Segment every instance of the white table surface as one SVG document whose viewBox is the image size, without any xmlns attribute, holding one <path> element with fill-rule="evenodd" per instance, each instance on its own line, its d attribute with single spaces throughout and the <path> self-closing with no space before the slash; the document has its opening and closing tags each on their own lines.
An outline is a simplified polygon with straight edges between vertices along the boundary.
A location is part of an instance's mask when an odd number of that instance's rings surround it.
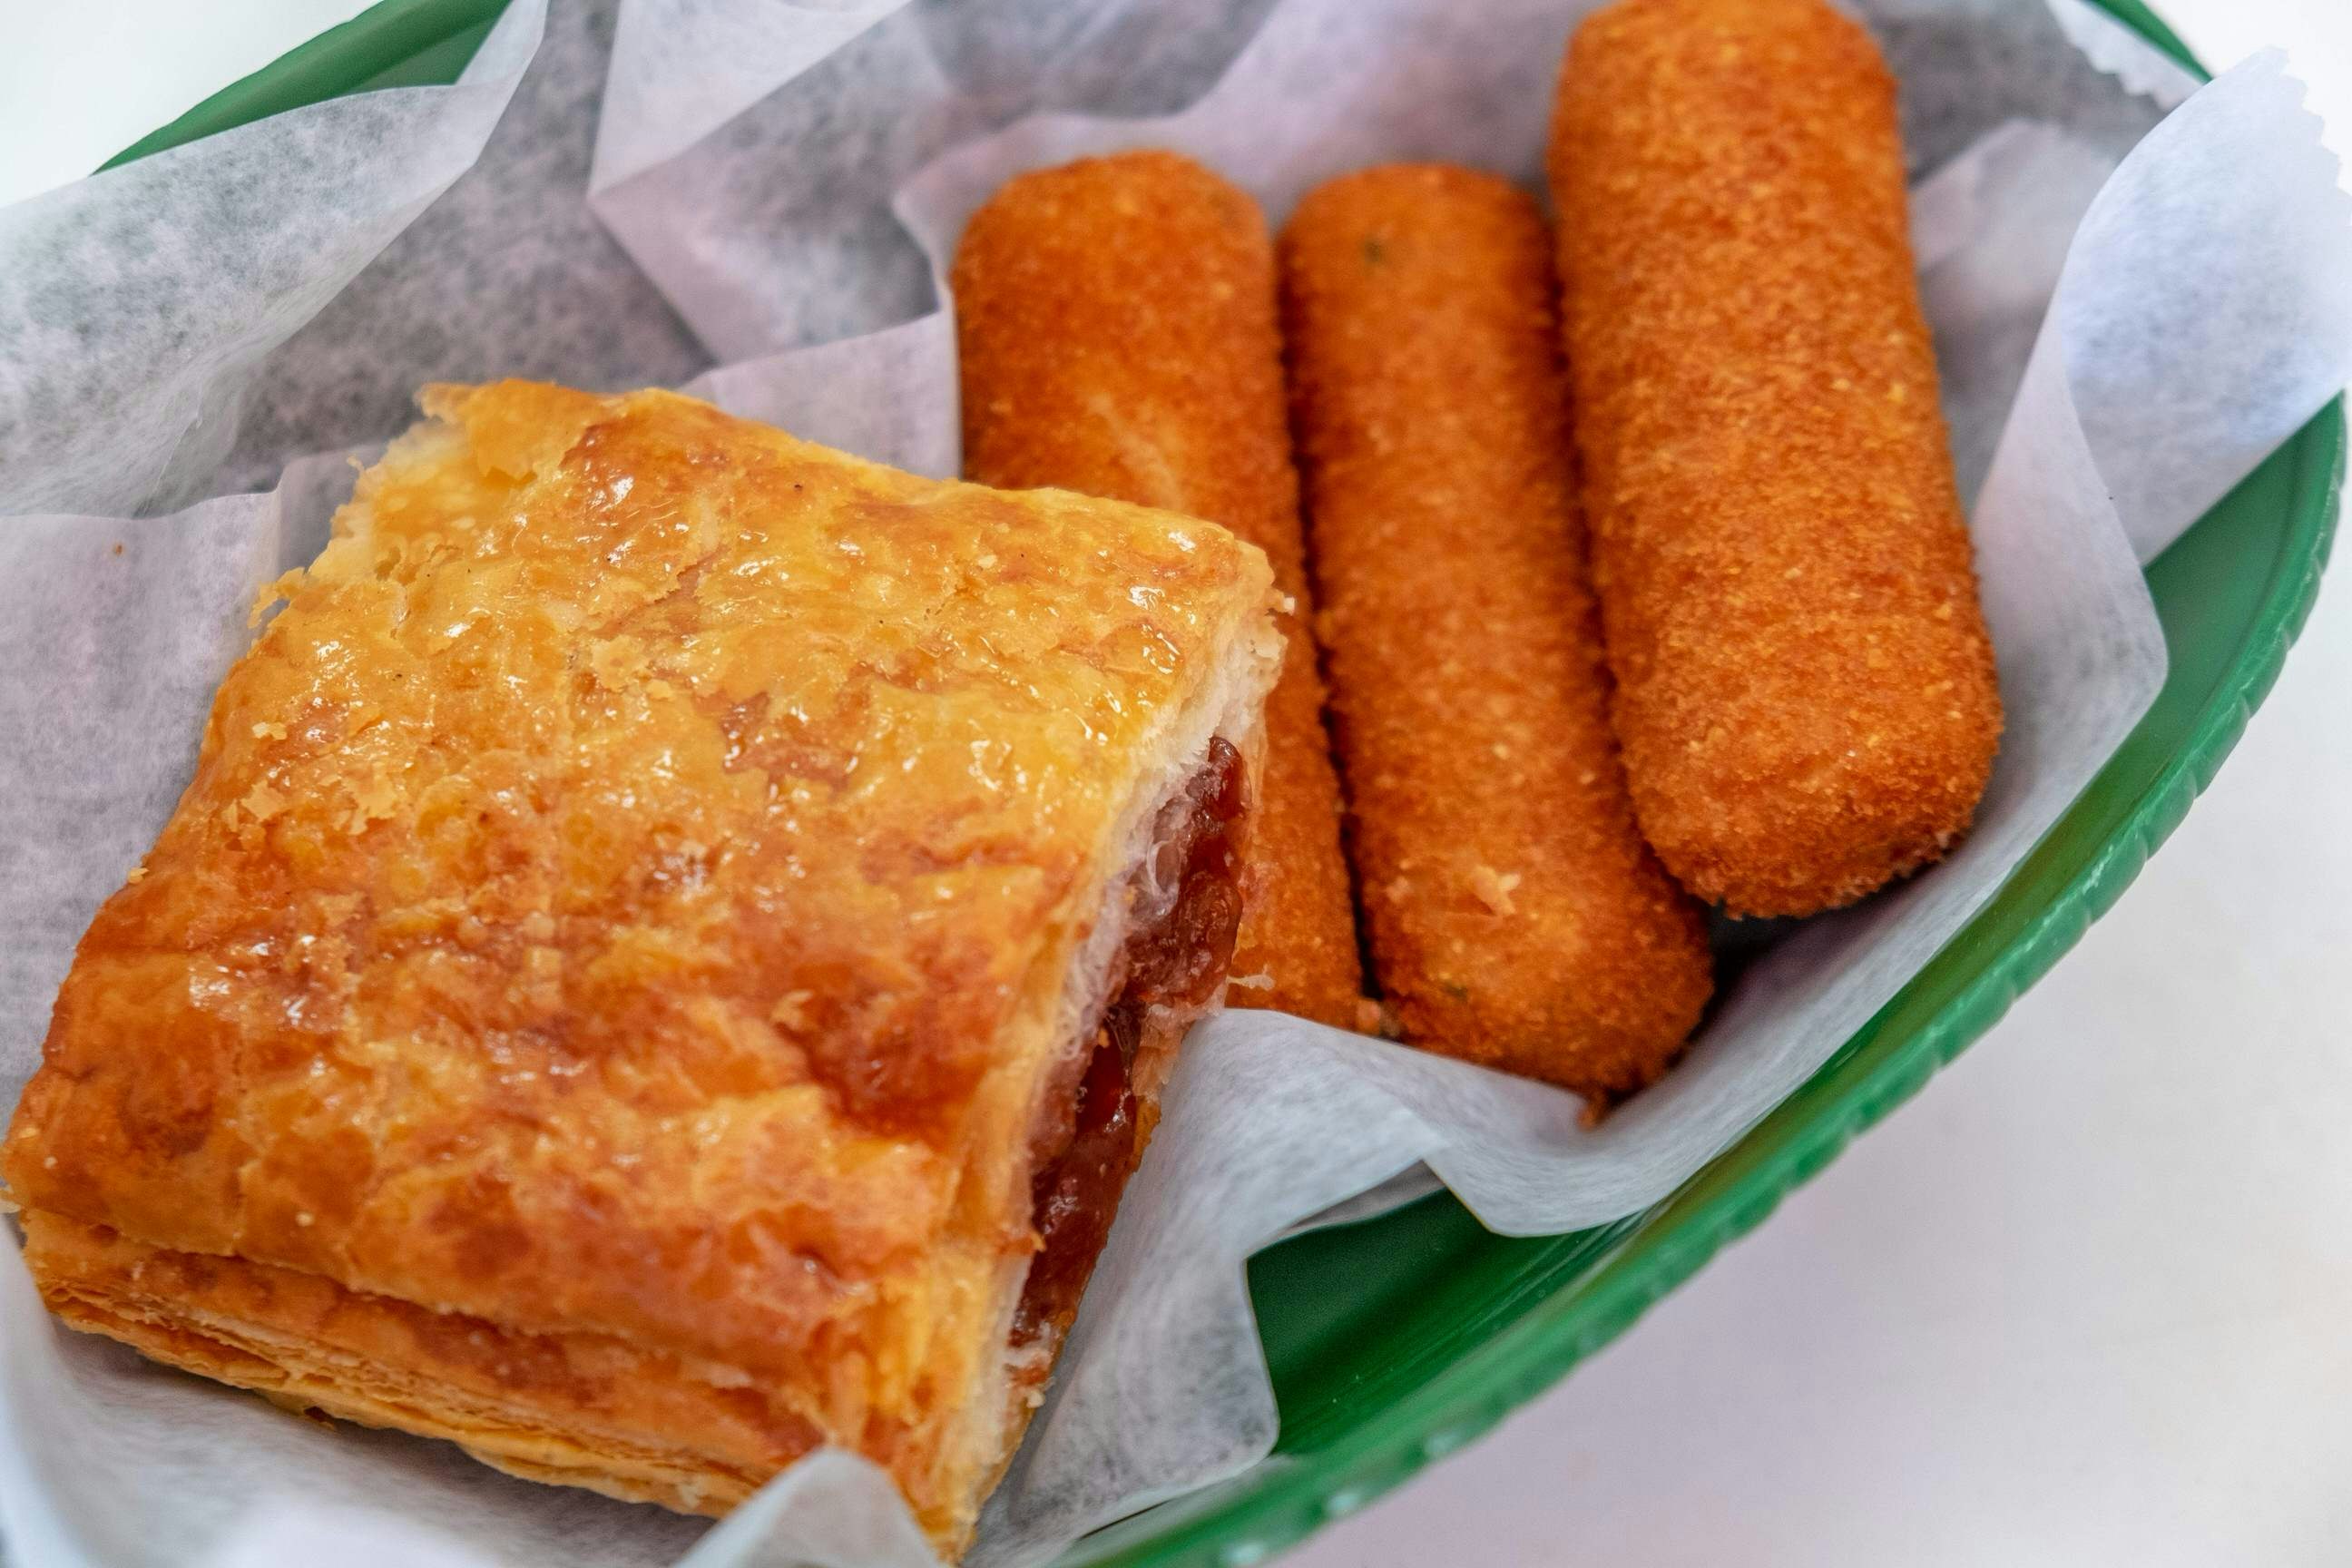
<svg viewBox="0 0 2352 1568">
<path fill-rule="evenodd" d="M 2114 912 L 2000 1025 L 1916 1100 L 1560 1387 L 1479 1443 L 1286 1558 L 1297 1568 L 1777 1565 L 2332 1565 L 2352 1563 L 2352 591 L 2329 589 L 2277 689 L 2213 788 Z M 74 177 L 225 84 L 362 7 L 365 0 L 134 0 L 38 7 L 25 0 L 8 18 L 12 47 L 0 55 L 0 205 Z M 2341 152 L 2352 147 L 2352 0 L 2165 0 L 2160 8 L 2208 62 L 2222 67 L 2269 43 L 2287 46 Z"/>
</svg>

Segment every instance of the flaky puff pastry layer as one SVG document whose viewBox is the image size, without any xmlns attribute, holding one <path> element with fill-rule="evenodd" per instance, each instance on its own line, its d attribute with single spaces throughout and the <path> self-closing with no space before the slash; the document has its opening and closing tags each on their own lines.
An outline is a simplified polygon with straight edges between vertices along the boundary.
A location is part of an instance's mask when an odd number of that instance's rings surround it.
<svg viewBox="0 0 2352 1568">
<path fill-rule="evenodd" d="M 318 563 L 278 585 L 285 603 L 217 694 L 192 784 L 150 855 L 83 938 L 0 1166 L 26 1220 L 37 1277 L 67 1318 L 209 1374 L 385 1424 L 452 1436 L 509 1468 L 693 1509 L 721 1507 L 821 1439 L 857 1448 L 891 1470 L 933 1537 L 956 1550 L 1013 1436 L 1003 1343 L 1031 1250 L 1030 1169 L 1074 1025 L 1142 825 L 1220 728 L 1249 727 L 1278 659 L 1265 558 L 1212 524 L 1059 492 L 1003 493 L 887 470 L 657 391 L 612 397 L 509 383 L 426 390 L 428 420 L 364 475 Z M 513 1351 L 483 1374 L 455 1326 Z"/>
</svg>

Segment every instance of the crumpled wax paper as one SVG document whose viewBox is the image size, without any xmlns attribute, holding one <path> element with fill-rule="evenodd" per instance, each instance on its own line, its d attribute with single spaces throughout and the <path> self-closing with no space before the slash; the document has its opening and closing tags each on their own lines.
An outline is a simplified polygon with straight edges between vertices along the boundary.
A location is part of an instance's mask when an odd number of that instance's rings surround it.
<svg viewBox="0 0 2352 1568">
<path fill-rule="evenodd" d="M 952 336 L 937 278 L 965 213 L 1016 169 L 1124 145 L 1171 144 L 1208 159 L 1281 214 L 1317 178 L 1374 160 L 1450 156 L 1535 184 L 1559 47 L 1590 0 L 1005 0 L 1005 4 L 592 0 L 540 13 L 519 0 L 461 84 L 305 110 L 0 211 L 0 1072 L 10 1101 L 29 1070 L 74 939 L 168 815 L 255 588 L 317 550 L 351 467 L 404 423 L 417 383 L 527 373 L 598 386 L 676 383 L 814 437 L 937 474 L 957 467 Z M 1977 909 L 2115 748 L 2160 684 L 2164 652 L 2136 563 L 2153 554 L 2352 375 L 2352 280 L 2333 167 L 2273 58 L 2204 89 L 2079 0 L 1871 0 L 1860 5 L 1902 78 L 1916 244 L 2000 667 L 2010 729 L 1976 832 L 1947 862 L 1901 889 L 1737 956 L 1722 1005 L 1675 1074 L 1590 1131 L 1562 1093 L 1288 1018 L 1231 1014 L 1195 1031 L 1033 1436 L 991 1508 L 975 1562 L 1037 1562 L 1087 1528 L 1255 1463 L 1275 1432 L 1241 1262 L 1271 1237 L 1444 1182 L 1495 1229 L 1532 1234 L 1605 1222 L 1661 1198 L 1803 1079 Z M 48 1322 L 13 1254 L 0 1259 L 0 1529 L 30 1563 L 282 1563 L 334 1543 L 388 1562 L 910 1565 L 929 1558 L 884 1479 L 852 1455 L 813 1455 L 719 1526 L 502 1478 L 440 1443 L 301 1422 Z"/>
<path fill-rule="evenodd" d="M 0 515 L 53 510 L 143 513 L 205 493 L 237 428 L 239 406 L 263 359 L 313 315 L 470 167 L 509 102 L 541 38 L 544 0 L 523 0 L 504 16 L 456 84 L 354 95 L 209 137 L 3 208 L 0 212 Z"/>
</svg>

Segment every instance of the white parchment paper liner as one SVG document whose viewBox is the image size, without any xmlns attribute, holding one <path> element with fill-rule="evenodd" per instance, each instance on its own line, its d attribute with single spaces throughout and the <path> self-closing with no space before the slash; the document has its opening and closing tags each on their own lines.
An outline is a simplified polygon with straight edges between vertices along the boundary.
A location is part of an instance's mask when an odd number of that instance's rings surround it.
<svg viewBox="0 0 2352 1568">
<path fill-rule="evenodd" d="M 2162 646 L 2137 569 L 2352 374 L 2352 288 L 2333 172 L 2275 59 L 2258 60 L 2191 99 L 2116 171 L 2152 111 L 2105 81 L 2086 91 L 2056 27 L 2134 88 L 2178 97 L 2179 71 L 2066 0 L 2055 23 L 2024 0 L 1863 5 L 1906 78 L 1907 141 L 1937 166 L 1915 195 L 1915 225 L 2011 724 L 1976 834 L 1929 876 L 1761 950 L 1677 1073 L 1590 1131 L 1566 1095 L 1294 1020 L 1234 1014 L 1196 1031 L 1033 1437 L 992 1505 L 975 1562 L 1033 1562 L 1091 1526 L 1255 1463 L 1276 1426 L 1240 1267 L 1250 1250 L 1370 1188 L 1395 1199 L 1425 1167 L 1499 1231 L 1559 1231 L 1609 1220 L 1661 1198 L 1811 1073 L 1976 910 L 2130 730 L 2162 679 Z M 952 336 L 935 277 L 969 207 L 1015 169 L 1128 144 L 1177 145 L 1217 163 L 1279 214 L 1317 178 L 1391 156 L 1458 157 L 1533 182 L 1559 47 L 1584 5 L 1550 0 L 1239 0 L 1202 7 L 1047 0 L 993 7 L 632 0 L 619 14 L 593 179 L 598 214 L 722 365 L 692 388 L 810 436 L 934 473 L 956 467 Z M 268 452 L 382 437 L 415 381 L 516 369 L 609 385 L 681 377 L 693 348 L 629 271 L 577 228 L 578 168 L 605 11 L 560 8 L 527 78 L 537 10 L 519 3 L 458 89 L 411 90 L 284 116 L 0 214 L 0 511 L 141 512 L 265 468 Z M 442 1444 L 304 1424 L 48 1323 L 13 1256 L 0 1265 L 0 1523 L 27 1562 L 281 1562 L 324 1540 L 394 1562 L 915 1564 L 927 1556 L 885 1480 L 850 1455 L 813 1456 L 719 1527 L 499 1478 Z M 254 588 L 315 552 L 350 469 L 333 456 L 294 463 L 270 493 L 226 497 L 151 521 L 57 514 L 0 521 L 0 1071 L 14 1100 L 79 931 L 169 813 Z M 470 175 L 308 329 L 284 342 L 480 150 L 508 95 L 517 105 Z M 418 348 L 379 329 L 431 318 L 447 341 Z M 345 420 L 320 387 L 355 387 Z"/>
<path fill-rule="evenodd" d="M 499 21 L 456 84 L 347 96 L 175 148 L 0 210 L 0 515 L 53 509 L 136 513 L 181 503 L 214 477 L 237 428 L 237 409 L 257 366 L 473 164 L 540 43 L 545 0 L 519 0 Z"/>
</svg>

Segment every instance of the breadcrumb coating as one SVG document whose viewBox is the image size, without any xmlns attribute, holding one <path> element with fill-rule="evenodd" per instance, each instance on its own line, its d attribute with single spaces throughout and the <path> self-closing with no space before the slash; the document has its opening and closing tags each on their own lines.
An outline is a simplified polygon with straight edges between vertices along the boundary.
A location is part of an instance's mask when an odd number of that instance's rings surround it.
<svg viewBox="0 0 2352 1568">
<path fill-rule="evenodd" d="M 1637 1089 L 1664 1071 L 1697 1020 L 1713 984 L 1701 911 L 1667 876 L 1638 835 L 1607 717 L 1608 682 L 1573 493 L 1554 310 L 1549 233 L 1534 202 L 1502 180 L 1455 167 L 1394 164 L 1338 178 L 1306 196 L 1281 243 L 1294 415 L 1307 491 L 1337 739 L 1351 813 L 1350 842 L 1377 982 L 1412 1043 L 1607 1098 Z"/>
<path fill-rule="evenodd" d="M 1577 439 L 1623 759 L 1642 829 L 1666 866 L 1689 889 L 1738 915 L 1798 915 L 1844 904 L 1938 858 L 1966 829 L 1987 782 L 2001 724 L 1993 664 L 1937 400 L 1936 365 L 1913 272 L 1893 79 L 1864 30 L 1818 0 L 1623 0 L 1588 19 L 1570 41 L 1549 147 Z"/>
<path fill-rule="evenodd" d="M 1230 1004 L 1290 1012 L 1343 1027 L 1358 1027 L 1361 983 L 1350 892 L 1339 839 L 1339 793 L 1324 726 L 1297 487 L 1285 413 L 1273 256 L 1262 215 L 1247 195 L 1191 159 L 1143 150 L 1016 176 L 971 216 L 950 271 L 959 329 L 965 471 L 971 479 L 1006 489 L 1050 486 L 1189 513 L 1220 523 L 1265 550 L 1294 610 L 1281 617 L 1287 647 L 1283 675 L 1267 705 L 1264 795 L 1249 860 L 1253 891 L 1231 968 L 1237 981 L 1270 976 L 1271 985 L 1236 984 Z"/>
</svg>

